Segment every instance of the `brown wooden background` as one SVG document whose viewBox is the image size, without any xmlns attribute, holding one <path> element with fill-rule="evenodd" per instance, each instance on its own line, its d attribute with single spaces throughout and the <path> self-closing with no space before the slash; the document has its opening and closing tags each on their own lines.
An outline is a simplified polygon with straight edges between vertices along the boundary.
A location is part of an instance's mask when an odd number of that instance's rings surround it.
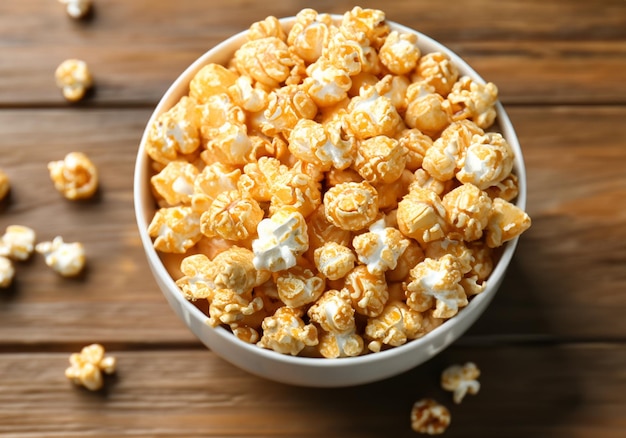
<svg viewBox="0 0 626 438">
<path fill-rule="evenodd" d="M 310 5 L 322 12 L 343 13 L 355 4 L 341 0 L 307 1 L 97 0 L 92 18 L 84 22 L 71 21 L 56 0 L 1 0 L 0 5 L 0 167 L 12 178 L 11 198 L 0 205 L 0 229 L 14 223 L 33 227 L 42 241 L 58 235 L 85 243 L 89 266 L 83 279 L 63 280 L 47 268 L 40 256 L 18 265 L 14 287 L 0 291 L 0 436 L 22 437 L 145 436 L 176 437 L 411 437 L 409 414 L 413 401 L 428 395 L 449 405 L 453 418 L 446 437 L 626 437 L 626 76 L 626 2 L 622 0 L 479 0 L 361 1 L 360 6 L 382 8 L 390 19 L 415 28 L 454 49 L 486 79 L 499 85 L 501 99 L 515 126 L 525 154 L 529 184 L 528 211 L 535 223 L 523 238 L 501 291 L 480 321 L 453 346 L 429 362 L 405 374 L 374 384 L 342 389 L 314 389 L 293 387 L 262 380 L 234 368 L 203 347 L 173 315 L 150 275 L 137 235 L 132 202 L 132 172 L 139 138 L 155 104 L 171 82 L 193 60 L 222 39 L 269 15 L 288 16 Z M 49 182 L 46 164 L 74 150 L 88 153 L 101 171 L 101 190 L 94 201 L 73 204 L 61 198 Z M 74 387 L 63 375 L 69 354 L 92 342 L 99 342 L 118 358 L 118 371 L 100 394 Z M 54 83 L 54 70 L 61 61 L 74 56 L 88 62 L 98 86 L 88 99 L 77 105 L 67 105 Z M 483 370 L 481 392 L 457 407 L 438 386 L 439 373 L 446 365 L 472 360 Z"/>
</svg>

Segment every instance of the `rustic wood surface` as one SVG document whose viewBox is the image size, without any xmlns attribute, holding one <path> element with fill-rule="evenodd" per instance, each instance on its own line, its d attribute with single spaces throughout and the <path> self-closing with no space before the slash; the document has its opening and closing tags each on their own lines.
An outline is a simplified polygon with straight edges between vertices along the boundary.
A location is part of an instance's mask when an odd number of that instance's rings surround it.
<svg viewBox="0 0 626 438">
<path fill-rule="evenodd" d="M 520 139 L 526 161 L 529 186 L 528 207 L 534 225 L 523 236 L 505 282 L 489 309 L 469 332 L 436 358 L 402 375 L 377 383 L 342 389 L 299 388 L 266 381 L 232 367 L 202 346 L 174 315 L 154 283 L 142 251 L 134 220 L 132 189 L 134 158 L 145 123 L 165 89 L 189 63 L 222 39 L 269 15 L 289 17 L 312 2 L 96 0 L 92 16 L 82 23 L 70 20 L 57 0 L 1 0 L 0 5 L 0 167 L 13 181 L 10 198 L 0 204 L 0 230 L 13 223 L 33 227 L 42 241 L 58 235 L 85 243 L 88 259 L 87 273 L 78 279 L 62 279 L 47 268 L 40 256 L 18 265 L 14 286 L 0 292 L 0 437 L 107 437 L 130 436 L 185 437 L 259 437 L 264 436 L 411 437 L 409 414 L 413 401 L 429 395 L 449 405 L 453 418 L 447 437 L 624 437 L 626 433 L 626 72 L 626 3 L 622 0 L 572 0 L 362 1 L 361 6 L 385 9 L 388 18 L 417 29 L 454 49 L 486 79 L 495 82 Z M 50 184 L 46 164 L 72 151 L 86 151 L 101 171 L 101 187 L 95 200 L 78 203 L 65 202 Z M 101 392 L 92 393 L 72 385 L 63 375 L 69 354 L 92 342 L 101 342 L 118 360 L 118 370 Z M 97 85 L 94 92 L 78 105 L 67 105 L 54 83 L 54 69 L 63 59 L 81 57 L 89 63 Z M 438 385 L 439 373 L 448 364 L 472 360 L 482 369 L 480 393 L 456 407 Z M 342 13 L 354 3 L 336 0 L 314 2 L 318 11 Z"/>
</svg>

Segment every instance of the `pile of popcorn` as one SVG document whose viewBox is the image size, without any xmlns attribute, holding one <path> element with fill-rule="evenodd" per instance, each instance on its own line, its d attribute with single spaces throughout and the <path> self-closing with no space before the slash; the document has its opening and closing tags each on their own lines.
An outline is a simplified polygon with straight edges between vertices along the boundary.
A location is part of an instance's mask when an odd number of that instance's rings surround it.
<svg viewBox="0 0 626 438">
<path fill-rule="evenodd" d="M 497 88 L 463 75 L 444 52 L 421 53 L 416 35 L 391 30 L 382 11 L 355 7 L 335 23 L 330 16 L 307 8 L 298 13 L 292 27 L 286 30 L 274 16 L 251 25 L 246 42 L 237 50 L 228 65 L 207 64 L 190 81 L 189 93 L 151 124 L 145 147 L 154 168 L 151 184 L 158 208 L 148 228 L 156 250 L 182 262 L 169 269 L 187 300 L 208 300 L 208 324 L 228 327 L 238 339 L 286 354 L 333 358 L 355 356 L 399 346 L 420 337 L 456 315 L 473 296 L 483 292 L 497 258 L 495 250 L 530 227 L 530 217 L 512 202 L 518 194 L 518 179 L 513 172 L 514 152 L 503 136 L 492 129 L 496 115 Z"/>
</svg>

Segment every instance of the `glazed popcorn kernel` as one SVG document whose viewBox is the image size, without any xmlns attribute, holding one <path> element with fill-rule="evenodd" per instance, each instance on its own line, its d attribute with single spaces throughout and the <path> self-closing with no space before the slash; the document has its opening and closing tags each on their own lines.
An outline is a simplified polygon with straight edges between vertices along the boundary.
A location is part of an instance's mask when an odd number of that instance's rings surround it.
<svg viewBox="0 0 626 438">
<path fill-rule="evenodd" d="M 445 98 L 450 92 L 457 81 L 459 76 L 459 72 L 456 66 L 444 52 L 433 52 L 424 55 L 420 59 L 415 72 L 412 78 L 413 82 L 424 81 L 434 87 L 435 91 Z"/>
<path fill-rule="evenodd" d="M 28 259 L 35 249 L 36 233 L 32 228 L 20 225 L 11 225 L 6 228 L 5 232 L 0 239 L 0 256 L 7 256 L 15 260 L 23 261 Z"/>
<path fill-rule="evenodd" d="M 464 164 L 456 175 L 457 179 L 463 183 L 471 183 L 483 190 L 500 182 L 506 178 L 511 172 L 513 167 L 514 157 L 512 149 L 504 137 L 498 133 L 487 133 L 484 135 L 475 135 L 465 154 Z"/>
<path fill-rule="evenodd" d="M 358 139 L 364 139 L 381 135 L 392 136 L 400 125 L 402 120 L 392 102 L 388 97 L 379 95 L 375 87 L 362 87 L 359 95 L 352 98 L 348 106 L 345 118 L 345 122 L 347 130 L 351 135 Z"/>
<path fill-rule="evenodd" d="M 287 37 L 287 43 L 296 55 L 308 63 L 313 63 L 320 57 L 324 48 L 328 45 L 331 35 L 332 17 L 328 14 L 320 14 L 312 9 L 308 8 L 302 10 L 296 15 L 296 19 Z"/>
<path fill-rule="evenodd" d="M 206 200 L 212 202 L 220 193 L 228 191 L 237 190 L 242 171 L 238 168 L 226 165 L 222 163 L 217 162 L 206 166 L 196 176 L 193 180 L 193 194 L 191 195 L 192 203 L 195 196 L 206 196 Z"/>
<path fill-rule="evenodd" d="M 346 276 L 345 281 L 344 290 L 348 291 L 353 307 L 358 314 L 364 315 L 370 317 L 375 317 L 381 314 L 389 297 L 388 286 L 385 279 L 384 273 L 372 273 L 363 265 L 358 265 Z"/>
<path fill-rule="evenodd" d="M 50 177 L 56 189 L 66 198 L 70 200 L 90 199 L 98 189 L 98 174 L 97 169 L 93 163 L 86 154 L 79 152 L 69 152 L 63 160 L 48 162 L 48 168 Z"/>
<path fill-rule="evenodd" d="M 421 168 L 425 156 L 427 152 L 433 145 L 433 140 L 428 136 L 424 134 L 418 129 L 403 129 L 397 139 L 399 143 L 404 149 L 406 151 L 405 168 L 413 172 Z"/>
<path fill-rule="evenodd" d="M 211 97 L 223 93 L 227 93 L 229 88 L 234 85 L 237 79 L 237 74 L 221 65 L 213 63 L 210 63 L 199 70 L 192 79 L 189 86 L 189 97 L 202 104 L 206 102 Z"/>
<path fill-rule="evenodd" d="M 7 174 L 0 169 L 0 201 L 1 201 L 6 197 L 10 190 L 10 180 Z"/>
<path fill-rule="evenodd" d="M 157 210 L 148 228 L 149 235 L 154 239 L 153 244 L 156 250 L 168 253 L 184 253 L 198 242 L 203 235 L 200 229 L 200 214 L 193 211 L 192 207 L 184 206 L 162 208 Z"/>
<path fill-rule="evenodd" d="M 316 275 L 312 270 L 299 266 L 294 266 L 288 270 L 277 273 L 275 279 L 278 295 L 282 302 L 291 307 L 295 308 L 303 306 L 316 301 L 321 296 L 325 289 L 325 281 L 320 275 Z"/>
<path fill-rule="evenodd" d="M 169 206 L 174 206 L 180 204 L 189 204 L 194 191 L 194 182 L 199 172 L 195 166 L 189 163 L 181 161 L 172 161 L 165 166 L 160 172 L 151 178 L 151 185 L 159 196 L 164 199 L 165 203 Z"/>
<path fill-rule="evenodd" d="M 263 38 L 252 40 L 245 43 L 235 52 L 234 61 L 236 67 L 240 74 L 246 75 L 259 82 L 269 87 L 275 88 L 289 77 L 290 70 L 294 63 L 290 55 L 287 44 L 279 38 L 271 36 Z"/>
<path fill-rule="evenodd" d="M 380 351 L 383 345 L 394 347 L 402 345 L 412 339 L 415 339 L 423 334 L 422 329 L 422 313 L 413 310 L 408 307 L 404 301 L 394 300 L 389 300 L 385 305 L 381 314 L 373 318 L 369 318 L 365 330 L 365 334 L 369 342 L 367 346 L 370 351 L 375 352 Z"/>
<path fill-rule="evenodd" d="M 408 104 L 404 119 L 407 125 L 411 128 L 416 128 L 428 135 L 432 138 L 436 138 L 451 122 L 450 117 L 444 106 L 445 99 L 439 94 L 435 92 L 435 88 L 424 81 L 412 83 L 407 90 L 407 98 Z"/>
<path fill-rule="evenodd" d="M 461 403 L 466 394 L 470 394 L 474 395 L 478 393 L 480 389 L 480 382 L 477 380 L 480 375 L 480 371 L 474 363 L 468 362 L 462 366 L 460 365 L 453 365 L 445 369 L 441 376 L 441 385 L 444 390 L 453 392 L 453 401 L 457 404 Z"/>
<path fill-rule="evenodd" d="M 406 159 L 406 151 L 398 141 L 384 135 L 380 135 L 363 140 L 358 143 L 354 167 L 365 180 L 373 184 L 382 183 L 388 184 L 397 180 L 401 175 L 405 167 Z"/>
<path fill-rule="evenodd" d="M 315 265 L 319 272 L 330 280 L 337 280 L 344 277 L 354 268 L 356 258 L 352 250 L 348 247 L 338 243 L 330 241 L 315 249 L 314 254 Z"/>
<path fill-rule="evenodd" d="M 310 175 L 293 169 L 279 175 L 274 182 L 272 180 L 270 213 L 286 207 L 290 207 L 301 213 L 306 218 L 319 207 L 322 201 L 321 197 L 321 193 L 317 183 Z"/>
<path fill-rule="evenodd" d="M 83 244 L 79 242 L 68 243 L 64 242 L 62 236 L 57 236 L 51 241 L 40 242 L 35 246 L 36 251 L 44 256 L 46 265 L 62 276 L 67 277 L 72 277 L 78 275 L 83 269 L 85 265 L 85 252 Z"/>
<path fill-rule="evenodd" d="M 10 259 L 4 256 L 0 255 L 0 288 L 8 288 L 12 283 L 15 274 L 15 270 L 12 263 Z"/>
<path fill-rule="evenodd" d="M 446 215 L 446 211 L 438 195 L 434 192 L 430 190 L 417 187 L 412 187 L 407 195 L 399 202 L 397 212 L 398 229 L 406 236 L 416 239 L 419 243 L 423 244 L 443 238 L 446 234 L 447 226 L 445 219 Z"/>
<path fill-rule="evenodd" d="M 386 38 L 380 50 L 379 55 L 381 63 L 392 73 L 398 75 L 403 75 L 412 71 L 416 66 L 421 54 L 420 50 L 417 46 L 417 36 L 413 34 L 401 34 L 396 31 L 392 31 Z"/>
<path fill-rule="evenodd" d="M 367 267 L 368 272 L 372 274 L 379 274 L 396 267 L 398 260 L 409 245 L 410 241 L 404 237 L 398 229 L 386 226 L 383 218 L 369 226 L 369 232 L 360 234 L 353 239 L 353 246 L 360 262 Z"/>
<path fill-rule="evenodd" d="M 268 136 L 277 136 L 282 133 L 288 135 L 289 131 L 293 129 L 299 120 L 304 119 L 313 119 L 316 115 L 318 111 L 318 107 L 308 93 L 304 90 L 303 85 L 286 85 L 286 86 L 272 90 L 268 97 L 268 103 L 267 107 L 256 119 L 253 117 L 250 122 L 252 126 L 258 129 L 264 134 Z"/>
<path fill-rule="evenodd" d="M 86 17 L 89 13 L 91 9 L 92 5 L 92 0 L 57 0 L 62 4 L 66 5 L 66 11 L 69 16 L 74 19 L 80 19 Z"/>
<path fill-rule="evenodd" d="M 531 220 L 527 213 L 515 205 L 500 198 L 496 198 L 493 202 L 492 210 L 490 216 L 486 229 L 486 243 L 488 247 L 495 248 L 500 246 L 504 243 L 518 236 L 531 226 Z"/>
<path fill-rule="evenodd" d="M 378 213 L 378 195 L 375 189 L 368 182 L 356 183 L 341 183 L 331 188 L 325 193 L 323 202 L 325 209 L 325 215 L 329 222 L 342 229 L 350 231 L 358 231 L 368 226 L 375 220 Z"/>
<path fill-rule="evenodd" d="M 116 366 L 116 359 L 112 356 L 105 356 L 105 351 L 101 344 L 92 344 L 83 348 L 80 353 L 73 353 L 69 359 L 71 366 L 65 370 L 65 376 L 77 385 L 81 385 L 90 390 L 95 391 L 101 389 L 104 383 L 103 374 L 114 374 Z"/>
<path fill-rule="evenodd" d="M 280 353 L 286 354 L 297 355 L 307 346 L 314 346 L 318 344 L 318 335 L 316 327 L 312 324 L 305 324 L 297 310 L 290 307 L 280 307 L 274 314 L 264 319 L 262 325 L 263 331 L 263 335 L 257 345 L 264 348 L 271 349 Z"/>
<path fill-rule="evenodd" d="M 447 102 L 449 105 L 453 120 L 458 120 L 468 118 L 472 120 L 481 128 L 486 129 L 492 125 L 496 116 L 495 104 L 498 97 L 498 90 L 494 83 L 481 84 L 476 82 L 468 76 L 463 76 L 455 83 L 447 97 Z"/>
<path fill-rule="evenodd" d="M 331 124 L 323 125 L 315 121 L 307 119 L 303 119 L 298 121 L 289 135 L 289 151 L 298 159 L 315 165 L 324 171 L 329 171 L 333 168 L 338 169 L 343 169 L 347 168 L 351 165 L 354 158 L 355 146 L 355 142 L 343 139 L 339 133 L 330 131 L 337 128 Z"/>
<path fill-rule="evenodd" d="M 348 97 L 348 92 L 352 86 L 352 82 L 348 73 L 343 69 L 338 67 L 326 58 L 322 57 L 306 68 L 307 77 L 303 80 L 303 88 L 311 97 L 318 107 L 328 107 L 339 103 Z"/>
<path fill-rule="evenodd" d="M 92 87 L 93 83 L 91 75 L 87 65 L 84 61 L 76 59 L 69 59 L 62 62 L 57 68 L 55 72 L 56 85 L 61 88 L 64 98 L 71 102 L 75 102 L 81 100 L 85 95 L 88 89 Z"/>
<path fill-rule="evenodd" d="M 200 221 L 200 230 L 205 236 L 210 237 L 217 236 L 228 240 L 239 241 L 248 239 L 252 237 L 256 234 L 256 228 L 263 218 L 264 214 L 257 201 L 237 190 L 228 191 L 220 193 L 211 204 L 209 209 L 201 214 Z"/>
<path fill-rule="evenodd" d="M 441 434 L 445 432 L 451 421 L 451 416 L 449 411 L 446 407 L 431 399 L 423 399 L 414 403 L 411 412 L 411 426 L 414 431 L 422 434 L 435 435 Z"/>
<path fill-rule="evenodd" d="M 213 291 L 209 300 L 210 304 L 209 309 L 209 318 L 207 322 L 210 326 L 215 327 L 221 324 L 233 325 L 236 324 L 246 316 L 252 315 L 262 309 L 263 305 L 262 297 L 254 297 L 250 294 L 239 294 L 231 289 L 222 289 L 218 288 Z"/>
<path fill-rule="evenodd" d="M 473 241 L 481 238 L 485 227 L 487 226 L 492 206 L 492 201 L 488 194 L 472 184 L 463 184 L 444 195 L 442 199 L 442 204 L 446 210 L 448 222 L 453 227 L 455 232 L 459 233 L 465 241 Z"/>
</svg>

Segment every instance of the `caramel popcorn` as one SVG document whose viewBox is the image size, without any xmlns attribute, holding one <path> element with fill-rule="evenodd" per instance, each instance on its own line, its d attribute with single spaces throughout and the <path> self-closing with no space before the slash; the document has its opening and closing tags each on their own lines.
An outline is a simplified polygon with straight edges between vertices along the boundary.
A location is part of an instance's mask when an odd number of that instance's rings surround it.
<svg viewBox="0 0 626 438">
<path fill-rule="evenodd" d="M 0 201 L 4 200 L 10 190 L 10 180 L 7 174 L 0 169 Z"/>
<path fill-rule="evenodd" d="M 451 416 L 449 410 L 444 406 L 432 399 L 423 399 L 414 403 L 411 412 L 411 427 L 416 432 L 431 435 L 438 435 L 445 432 L 451 421 Z"/>
<path fill-rule="evenodd" d="M 95 193 L 98 187 L 98 172 L 95 166 L 86 154 L 79 152 L 71 152 L 65 156 L 64 160 L 49 162 L 48 167 L 51 179 L 54 184 L 55 188 L 69 200 L 87 199 L 92 197 Z"/>
<path fill-rule="evenodd" d="M 58 0 L 58 2 L 65 5 L 67 14 L 74 19 L 81 19 L 87 16 L 91 10 L 92 4 L 92 0 Z"/>
<path fill-rule="evenodd" d="M 12 283 L 15 274 L 15 270 L 12 263 L 10 259 L 4 256 L 0 255 L 0 288 L 8 288 Z"/>
<path fill-rule="evenodd" d="M 85 61 L 75 59 L 69 59 L 62 62 L 57 68 L 55 72 L 56 85 L 61 88 L 64 98 L 71 102 L 76 102 L 82 99 L 93 84 L 91 74 Z"/>
<path fill-rule="evenodd" d="M 64 242 L 62 236 L 57 236 L 51 241 L 41 242 L 36 245 L 35 250 L 44 256 L 46 264 L 63 277 L 72 277 L 78 275 L 83 270 L 85 263 L 85 252 L 83 244 L 79 242 L 68 243 Z"/>
<path fill-rule="evenodd" d="M 0 256 L 7 256 L 15 260 L 21 261 L 26 260 L 31 256 L 35 248 L 36 234 L 32 228 L 20 225 L 9 225 L 6 229 L 4 234 L 0 238 Z"/>
<path fill-rule="evenodd" d="M 162 255 L 180 290 L 186 299 L 196 301 L 211 326 L 224 326 L 242 341 L 284 354 L 332 358 L 352 357 L 396 347 L 421 337 L 440 326 L 486 288 L 500 251 L 495 249 L 530 227 L 530 218 L 513 203 L 519 192 L 512 148 L 494 126 L 498 89 L 459 75 L 459 67 L 443 52 L 422 53 L 420 42 L 412 33 L 391 29 L 383 11 L 354 7 L 339 18 L 310 9 L 300 10 L 290 28 L 272 15 L 249 26 L 246 40 L 223 65 L 209 64 L 198 68 L 189 85 L 189 93 L 155 119 L 146 134 L 145 149 L 152 162 L 151 187 L 158 207 L 148 228 L 154 246 Z M 415 422 L 439 422 L 438 417 L 416 416 Z"/>
<path fill-rule="evenodd" d="M 65 376 L 77 385 L 81 385 L 92 391 L 96 391 L 102 388 L 104 383 L 103 374 L 114 374 L 116 366 L 116 359 L 112 356 L 105 356 L 105 351 L 101 344 L 92 344 L 83 348 L 80 353 L 73 353 L 69 359 L 71 366 L 65 370 Z"/>
<path fill-rule="evenodd" d="M 441 385 L 444 390 L 453 392 L 453 401 L 457 404 L 461 403 L 466 394 L 470 394 L 474 395 L 478 393 L 480 389 L 480 382 L 477 380 L 480 375 L 480 371 L 474 363 L 468 362 L 462 366 L 458 365 L 452 365 L 444 370 L 441 376 Z"/>
</svg>

